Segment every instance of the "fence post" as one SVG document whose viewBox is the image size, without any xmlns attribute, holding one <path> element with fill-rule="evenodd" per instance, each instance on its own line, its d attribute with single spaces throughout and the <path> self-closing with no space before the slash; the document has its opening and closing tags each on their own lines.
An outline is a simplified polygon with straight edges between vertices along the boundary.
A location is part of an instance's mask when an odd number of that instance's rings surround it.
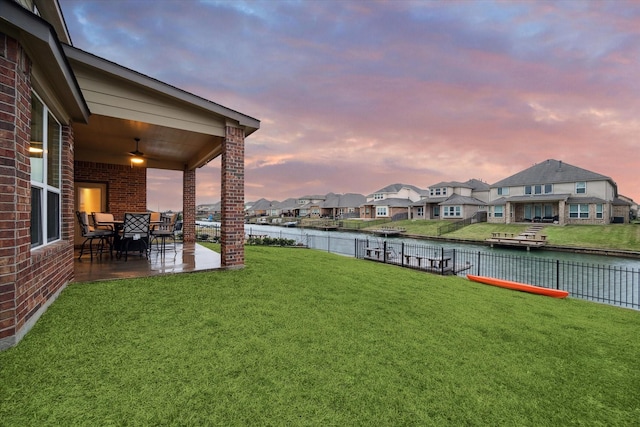
<svg viewBox="0 0 640 427">
<path fill-rule="evenodd" d="M 401 244 L 401 265 L 404 266 L 404 245 L 405 245 L 403 241 Z"/>
<path fill-rule="evenodd" d="M 478 251 L 477 268 L 477 274 L 479 277 L 480 273 L 480 267 L 481 257 L 481 253 L 482 252 Z"/>
<path fill-rule="evenodd" d="M 386 263 L 387 263 L 387 243 L 386 239 L 383 243 L 383 262 Z"/>
<path fill-rule="evenodd" d="M 560 259 L 556 260 L 556 289 L 560 289 L 559 285 L 560 281 Z"/>
<path fill-rule="evenodd" d="M 453 251 L 452 260 L 452 272 L 455 276 L 456 274 L 456 268 L 455 270 L 456 264 L 456 250 L 454 247 Z"/>
</svg>

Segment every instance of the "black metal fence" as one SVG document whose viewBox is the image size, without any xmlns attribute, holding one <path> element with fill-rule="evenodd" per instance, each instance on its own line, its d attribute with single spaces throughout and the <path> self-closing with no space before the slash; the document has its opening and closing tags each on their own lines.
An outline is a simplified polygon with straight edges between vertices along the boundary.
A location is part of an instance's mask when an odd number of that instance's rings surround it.
<svg viewBox="0 0 640 427">
<path fill-rule="evenodd" d="M 573 297 L 627 308 L 640 309 L 640 269 L 602 265 L 507 254 L 492 253 L 461 249 L 449 249 L 444 247 L 383 240 L 375 237 L 368 238 L 338 237 L 332 234 L 314 235 L 307 230 L 293 229 L 289 232 L 276 228 L 265 231 L 264 228 L 259 230 L 247 229 L 247 237 L 266 236 L 290 239 L 309 248 L 391 264 L 437 274 L 455 274 L 461 276 L 471 274 L 509 280 L 549 288 L 565 290 Z M 207 232 L 206 228 L 200 228 L 199 233 Z M 210 235 L 217 235 L 216 230 L 211 230 Z"/>
<path fill-rule="evenodd" d="M 640 269 L 601 265 L 506 254 L 499 254 L 460 249 L 446 249 L 442 247 L 390 242 L 380 242 L 357 239 L 355 257 L 394 264 L 440 274 L 451 274 L 462 275 L 471 274 L 509 280 L 543 287 L 568 291 L 572 297 L 624 307 L 640 309 Z"/>
</svg>

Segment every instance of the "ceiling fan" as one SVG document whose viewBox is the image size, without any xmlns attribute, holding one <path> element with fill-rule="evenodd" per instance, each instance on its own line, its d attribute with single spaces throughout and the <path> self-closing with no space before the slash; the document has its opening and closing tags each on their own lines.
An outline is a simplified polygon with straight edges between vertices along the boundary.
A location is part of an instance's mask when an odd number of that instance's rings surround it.
<svg viewBox="0 0 640 427">
<path fill-rule="evenodd" d="M 136 164 L 140 164 L 144 162 L 143 158 L 144 154 L 143 152 L 139 151 L 139 146 L 140 138 L 134 138 L 134 139 L 136 143 L 136 146 L 134 151 L 129 152 L 133 157 L 132 156 L 131 162 Z"/>
</svg>

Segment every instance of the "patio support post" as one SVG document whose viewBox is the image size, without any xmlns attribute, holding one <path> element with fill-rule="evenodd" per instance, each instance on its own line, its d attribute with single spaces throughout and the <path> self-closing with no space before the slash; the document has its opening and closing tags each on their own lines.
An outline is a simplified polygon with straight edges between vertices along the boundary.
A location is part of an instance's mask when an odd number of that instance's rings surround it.
<svg viewBox="0 0 640 427">
<path fill-rule="evenodd" d="M 244 136 L 244 130 L 227 124 L 226 129 L 226 136 L 223 143 L 221 167 L 221 263 L 224 268 L 244 268 Z"/>
<path fill-rule="evenodd" d="M 195 243 L 195 225 L 196 203 L 196 170 L 183 170 L 183 225 L 182 229 L 183 235 L 183 243 Z"/>
</svg>

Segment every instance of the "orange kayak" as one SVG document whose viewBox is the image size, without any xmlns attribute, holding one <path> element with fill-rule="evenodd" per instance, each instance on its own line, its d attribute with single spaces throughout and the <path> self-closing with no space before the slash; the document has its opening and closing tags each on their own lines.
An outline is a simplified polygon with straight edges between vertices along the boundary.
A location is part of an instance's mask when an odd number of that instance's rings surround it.
<svg viewBox="0 0 640 427">
<path fill-rule="evenodd" d="M 470 275 L 468 273 L 467 278 L 472 281 L 485 284 L 521 291 L 558 298 L 564 298 L 568 296 L 569 292 L 563 290 L 551 289 L 527 284 L 489 277 Z"/>
</svg>

